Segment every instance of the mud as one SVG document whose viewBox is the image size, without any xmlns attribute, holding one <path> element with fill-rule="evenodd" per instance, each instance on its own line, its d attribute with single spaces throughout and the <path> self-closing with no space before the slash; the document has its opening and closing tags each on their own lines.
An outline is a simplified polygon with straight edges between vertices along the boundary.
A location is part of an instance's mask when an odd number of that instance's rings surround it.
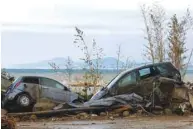
<svg viewBox="0 0 193 129">
<path fill-rule="evenodd" d="M 128 116 L 130 117 L 118 118 L 111 120 L 103 118 L 95 120 L 66 120 L 54 122 L 53 121 L 51 122 L 46 121 L 42 122 L 19 122 L 17 125 L 18 129 L 91 129 L 118 129 L 193 129 L 193 116 L 162 116 L 150 117 L 146 117 Z"/>
</svg>

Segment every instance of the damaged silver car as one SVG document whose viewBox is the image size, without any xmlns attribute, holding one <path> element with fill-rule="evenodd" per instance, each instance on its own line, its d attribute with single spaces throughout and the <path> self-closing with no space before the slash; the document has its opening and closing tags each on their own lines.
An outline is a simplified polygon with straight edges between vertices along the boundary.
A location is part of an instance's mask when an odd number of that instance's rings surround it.
<svg viewBox="0 0 193 129">
<path fill-rule="evenodd" d="M 153 103 L 161 104 L 162 106 L 164 105 L 168 105 L 170 100 L 171 100 L 173 88 L 182 84 L 180 72 L 169 62 L 164 62 L 162 63 L 158 63 L 146 65 L 132 69 L 127 70 L 121 73 L 117 76 L 105 87 L 104 87 L 94 95 L 93 96 L 90 101 L 92 102 L 93 101 L 101 99 L 106 99 L 104 98 L 119 96 L 125 94 L 130 94 L 134 93 L 141 96 L 143 99 L 149 101 L 153 101 Z"/>
<path fill-rule="evenodd" d="M 51 100 L 52 101 L 57 103 L 70 102 L 78 101 L 80 99 L 79 95 L 73 92 L 72 92 L 65 86 L 59 82 L 49 78 L 44 77 L 30 76 L 22 76 L 17 79 L 10 85 L 5 94 L 5 96 L 2 102 L 2 106 L 6 109 L 10 110 L 14 109 L 15 111 L 18 109 L 15 109 L 16 108 L 20 109 L 20 108 L 24 107 L 25 108 L 33 108 L 33 105 L 41 98 L 46 98 Z"/>
</svg>

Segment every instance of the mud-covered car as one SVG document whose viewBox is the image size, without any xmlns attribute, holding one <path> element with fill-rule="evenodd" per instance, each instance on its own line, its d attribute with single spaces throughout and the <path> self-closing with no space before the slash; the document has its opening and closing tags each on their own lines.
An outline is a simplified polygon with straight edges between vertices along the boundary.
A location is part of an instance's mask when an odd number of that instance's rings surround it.
<svg viewBox="0 0 193 129">
<path fill-rule="evenodd" d="M 32 109 L 33 105 L 37 102 L 37 100 L 41 98 L 45 98 L 49 99 L 54 102 L 58 103 L 71 102 L 79 101 L 80 100 L 80 96 L 77 94 L 69 90 L 66 86 L 55 80 L 48 78 L 44 77 L 30 76 L 22 76 L 15 80 L 8 88 L 4 96 L 2 103 L 3 108 L 4 108 L 11 111 L 14 110 L 16 110 L 20 108 L 26 108 Z"/>
<path fill-rule="evenodd" d="M 150 64 L 142 66 L 127 70 L 123 72 L 118 75 L 105 87 L 104 87 L 95 94 L 90 100 L 90 101 L 102 99 L 110 97 L 117 96 L 125 94 L 130 94 L 134 93 L 141 96 L 146 100 L 150 100 L 153 96 L 157 103 L 162 104 L 167 104 L 171 98 L 172 94 L 172 91 L 175 86 L 176 85 L 180 86 L 182 84 L 180 72 L 169 62 L 162 62 L 164 63 L 160 63 Z"/>
</svg>

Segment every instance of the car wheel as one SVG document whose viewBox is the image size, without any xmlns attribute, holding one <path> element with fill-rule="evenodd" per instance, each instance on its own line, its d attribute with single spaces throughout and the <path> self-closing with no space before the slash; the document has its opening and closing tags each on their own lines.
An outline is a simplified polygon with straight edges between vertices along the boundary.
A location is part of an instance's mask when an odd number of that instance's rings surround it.
<svg viewBox="0 0 193 129">
<path fill-rule="evenodd" d="M 26 94 L 23 94 L 19 96 L 17 100 L 17 102 L 20 106 L 27 107 L 31 104 L 31 100 L 30 96 Z"/>
</svg>

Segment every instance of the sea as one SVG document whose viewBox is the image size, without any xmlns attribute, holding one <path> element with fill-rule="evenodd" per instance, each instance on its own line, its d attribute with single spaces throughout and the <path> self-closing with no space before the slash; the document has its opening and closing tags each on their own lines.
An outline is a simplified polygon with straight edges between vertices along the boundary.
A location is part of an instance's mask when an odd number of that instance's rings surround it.
<svg viewBox="0 0 193 129">
<path fill-rule="evenodd" d="M 67 77 L 65 75 L 67 71 L 65 70 L 67 69 L 58 69 L 57 71 L 52 69 L 6 69 L 6 72 L 10 73 L 13 76 L 17 78 L 17 77 L 22 76 L 28 75 L 29 76 L 43 76 L 55 79 L 55 80 L 62 81 L 66 79 Z M 116 69 L 101 69 L 100 72 L 103 78 L 103 81 L 107 83 L 114 78 L 117 74 L 117 73 Z M 74 69 L 71 71 L 72 75 L 72 80 L 81 80 L 84 74 L 85 70 L 79 69 Z M 183 79 L 186 81 L 190 81 L 193 82 L 193 69 L 188 69 Z"/>
</svg>

